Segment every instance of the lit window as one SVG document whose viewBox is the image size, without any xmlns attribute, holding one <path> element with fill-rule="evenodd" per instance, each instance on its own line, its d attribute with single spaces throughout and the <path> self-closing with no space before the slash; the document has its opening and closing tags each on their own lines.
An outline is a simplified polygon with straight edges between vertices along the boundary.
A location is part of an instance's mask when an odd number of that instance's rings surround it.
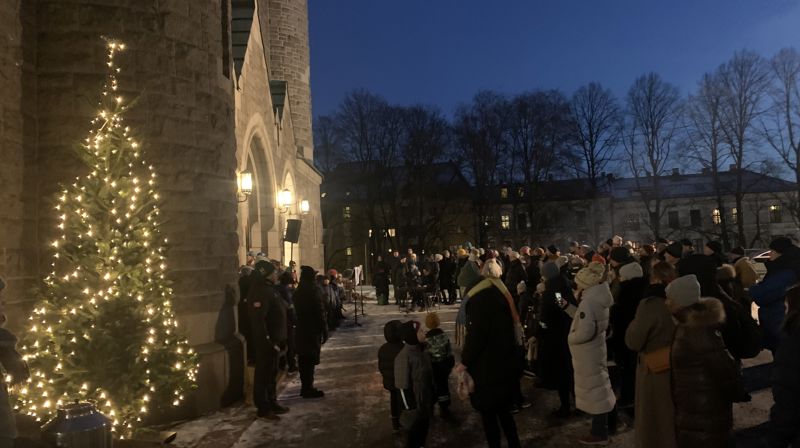
<svg viewBox="0 0 800 448">
<path fill-rule="evenodd" d="M 394 228 L 389 228 L 387 231 L 389 237 L 395 237 L 396 235 L 396 229 Z"/>
<path fill-rule="evenodd" d="M 734 224 L 738 224 L 738 212 L 737 208 L 732 208 L 731 212 L 732 222 Z"/>
<path fill-rule="evenodd" d="M 502 187 L 504 188 L 500 188 L 500 195 L 501 199 L 507 199 L 508 197 L 508 188 Z"/>
<path fill-rule="evenodd" d="M 346 221 L 347 220 L 351 219 L 352 215 L 351 214 L 351 210 L 350 206 L 345 206 L 343 209 L 343 217 Z"/>
<path fill-rule="evenodd" d="M 719 209 L 714 209 L 712 212 L 712 221 L 714 225 L 720 225 L 721 223 L 721 213 Z"/>
<path fill-rule="evenodd" d="M 770 217 L 770 222 L 773 223 L 781 223 L 782 221 L 782 213 L 781 206 L 776 204 L 774 204 L 769 207 Z"/>
<path fill-rule="evenodd" d="M 346 255 L 348 256 L 352 256 L 352 247 L 347 247 L 346 250 Z"/>
<path fill-rule="evenodd" d="M 520 186 L 520 187 L 517 188 L 517 197 L 522 198 L 525 196 L 525 187 Z"/>
<path fill-rule="evenodd" d="M 501 229 L 506 230 L 510 229 L 510 215 L 504 214 L 502 215 L 501 216 Z"/>
<path fill-rule="evenodd" d="M 369 229 L 368 232 L 368 237 L 371 238 L 373 234 L 373 230 L 371 229 Z"/>
</svg>

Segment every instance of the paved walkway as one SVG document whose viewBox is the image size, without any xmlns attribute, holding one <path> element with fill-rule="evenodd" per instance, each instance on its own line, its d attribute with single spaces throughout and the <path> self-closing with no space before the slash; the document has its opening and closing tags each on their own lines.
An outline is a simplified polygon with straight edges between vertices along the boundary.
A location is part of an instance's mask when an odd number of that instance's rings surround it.
<svg viewBox="0 0 800 448">
<path fill-rule="evenodd" d="M 278 423 L 255 419 L 255 410 L 244 405 L 230 408 L 177 426 L 178 436 L 174 446 L 190 448 L 323 447 L 403 447 L 404 434 L 392 434 L 388 406 L 388 394 L 384 391 L 377 367 L 377 349 L 384 341 L 382 327 L 390 319 L 424 319 L 424 313 L 403 314 L 397 307 L 369 304 L 365 306 L 366 316 L 359 316 L 360 327 L 352 326 L 352 318 L 333 334 L 323 349 L 321 365 L 317 369 L 317 386 L 327 394 L 323 399 L 305 400 L 299 397 L 299 379 L 295 377 L 285 383 L 280 398 L 281 403 L 291 409 Z M 524 447 L 561 448 L 577 446 L 576 440 L 588 432 L 589 416 L 581 416 L 558 422 L 547 416 L 557 405 L 556 393 L 534 388 L 530 381 L 524 379 L 523 390 L 535 405 L 515 416 Z M 455 398 L 453 416 L 447 421 L 435 416 L 428 441 L 430 447 L 483 447 L 485 443 L 479 417 L 468 404 Z M 736 406 L 736 427 L 740 429 L 753 427 L 767 420 L 771 397 L 769 389 L 755 392 L 753 402 Z M 456 306 L 445 306 L 439 311 L 444 328 L 452 338 Z M 611 447 L 633 447 L 633 430 L 626 428 L 612 441 Z M 750 364 L 762 364 L 766 360 L 760 359 Z M 739 447 L 760 445 L 739 443 Z"/>
</svg>

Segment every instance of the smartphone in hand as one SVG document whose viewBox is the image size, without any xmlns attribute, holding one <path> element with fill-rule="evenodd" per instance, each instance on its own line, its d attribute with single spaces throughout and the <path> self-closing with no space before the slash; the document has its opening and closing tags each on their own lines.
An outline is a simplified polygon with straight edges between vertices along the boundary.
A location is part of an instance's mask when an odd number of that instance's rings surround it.
<svg viewBox="0 0 800 448">
<path fill-rule="evenodd" d="M 567 304 L 566 300 L 564 300 L 561 293 L 556 291 L 555 296 L 555 301 L 557 305 L 561 308 L 565 308 Z"/>
</svg>

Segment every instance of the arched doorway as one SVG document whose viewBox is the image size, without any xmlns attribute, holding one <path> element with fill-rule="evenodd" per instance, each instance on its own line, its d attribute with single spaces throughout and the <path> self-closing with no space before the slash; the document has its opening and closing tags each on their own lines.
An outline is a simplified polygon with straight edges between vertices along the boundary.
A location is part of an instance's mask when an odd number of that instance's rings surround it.
<svg viewBox="0 0 800 448">
<path fill-rule="evenodd" d="M 277 231 L 276 226 L 274 170 L 267 156 L 267 148 L 263 141 L 258 135 L 254 135 L 251 139 L 245 153 L 244 163 L 240 165 L 240 170 L 247 170 L 252 173 L 253 183 L 253 192 L 247 200 L 239 204 L 240 242 L 240 258 L 243 262 L 249 252 L 265 254 L 271 258 L 280 258 L 280 246 L 275 247 L 274 242 Z"/>
</svg>

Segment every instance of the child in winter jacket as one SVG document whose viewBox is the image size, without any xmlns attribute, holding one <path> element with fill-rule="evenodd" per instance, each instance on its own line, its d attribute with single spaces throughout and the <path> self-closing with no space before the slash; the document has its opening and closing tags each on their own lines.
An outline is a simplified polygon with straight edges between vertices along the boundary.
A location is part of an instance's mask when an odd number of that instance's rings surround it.
<svg viewBox="0 0 800 448">
<path fill-rule="evenodd" d="M 6 318 L 2 309 L 2 301 L 0 297 L 0 447 L 14 447 L 14 440 L 17 435 L 14 416 L 8 395 L 8 386 L 6 382 L 7 377 L 10 378 L 10 385 L 16 385 L 28 379 L 29 372 L 26 364 L 16 349 L 17 338 L 10 332 L 3 328 Z M 5 286 L 4 280 L 0 279 L 0 295 Z"/>
<path fill-rule="evenodd" d="M 402 340 L 400 331 L 402 322 L 398 320 L 393 320 L 386 323 L 384 327 L 384 335 L 387 342 L 380 347 L 378 353 L 378 367 L 383 379 L 384 388 L 390 393 L 390 408 L 393 430 L 397 431 L 401 429 L 400 421 L 401 401 L 400 392 L 395 386 L 395 360 L 397 356 L 404 347 Z"/>
<path fill-rule="evenodd" d="M 455 363 L 450 341 L 447 335 L 440 327 L 440 320 L 437 312 L 431 312 L 426 317 L 426 326 L 429 330 L 426 334 L 426 338 L 432 364 L 435 397 L 440 407 L 443 416 L 449 416 L 450 394 L 448 380 L 452 369 Z"/>
<path fill-rule="evenodd" d="M 424 446 L 426 441 L 432 412 L 434 391 L 432 367 L 430 354 L 425 348 L 425 335 L 418 322 L 408 321 L 401 325 L 400 333 L 405 346 L 395 359 L 395 386 L 401 393 L 404 408 L 412 414 L 413 422 L 408 431 L 407 448 L 419 448 Z"/>
</svg>

